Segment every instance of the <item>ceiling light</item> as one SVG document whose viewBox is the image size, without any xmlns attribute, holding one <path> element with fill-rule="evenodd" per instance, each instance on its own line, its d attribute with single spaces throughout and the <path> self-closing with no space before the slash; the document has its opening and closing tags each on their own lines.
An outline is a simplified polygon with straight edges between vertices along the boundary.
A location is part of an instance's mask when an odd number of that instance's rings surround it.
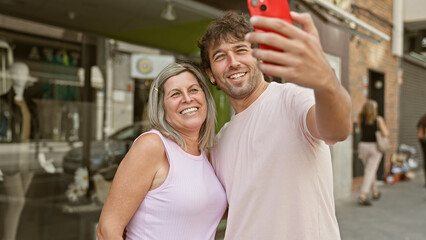
<svg viewBox="0 0 426 240">
<path fill-rule="evenodd" d="M 71 11 L 68 12 L 68 17 L 70 20 L 74 20 L 75 18 L 75 12 Z"/>
<path fill-rule="evenodd" d="M 176 19 L 176 12 L 173 5 L 171 1 L 166 1 L 167 3 L 166 8 L 162 11 L 161 16 L 162 18 L 167 20 L 172 21 Z"/>
</svg>

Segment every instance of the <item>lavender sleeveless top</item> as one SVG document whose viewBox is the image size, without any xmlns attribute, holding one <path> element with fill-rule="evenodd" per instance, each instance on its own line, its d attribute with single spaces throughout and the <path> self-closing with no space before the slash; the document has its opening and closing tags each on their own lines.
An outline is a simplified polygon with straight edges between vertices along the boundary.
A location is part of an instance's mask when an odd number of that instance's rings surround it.
<svg viewBox="0 0 426 240">
<path fill-rule="evenodd" d="M 162 139 L 170 166 L 168 176 L 161 186 L 153 190 L 149 191 L 127 226 L 126 240 L 148 240 L 152 239 L 159 240 L 173 239 L 178 240 L 214 240 L 216 229 L 226 208 L 227 203 L 224 189 L 218 180 L 211 165 L 208 161 L 204 151 L 198 157 L 187 153 L 182 149 L 173 141 L 165 137 L 156 130 L 152 130 L 146 133 L 154 133 L 159 135 Z"/>
</svg>

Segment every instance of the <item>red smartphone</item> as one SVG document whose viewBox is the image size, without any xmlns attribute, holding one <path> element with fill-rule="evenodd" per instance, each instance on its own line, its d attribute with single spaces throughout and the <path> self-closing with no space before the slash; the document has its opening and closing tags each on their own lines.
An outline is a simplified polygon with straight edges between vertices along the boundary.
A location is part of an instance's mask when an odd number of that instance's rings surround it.
<svg viewBox="0 0 426 240">
<path fill-rule="evenodd" d="M 259 16 L 279 18 L 284 20 L 289 23 L 293 24 L 290 13 L 290 11 L 287 0 L 247 0 L 247 5 L 251 16 Z M 282 51 L 263 44 L 259 44 L 259 48 L 264 49 L 269 49 L 278 51 Z M 255 28 L 255 31 L 272 32 L 272 30 L 260 28 Z"/>
</svg>

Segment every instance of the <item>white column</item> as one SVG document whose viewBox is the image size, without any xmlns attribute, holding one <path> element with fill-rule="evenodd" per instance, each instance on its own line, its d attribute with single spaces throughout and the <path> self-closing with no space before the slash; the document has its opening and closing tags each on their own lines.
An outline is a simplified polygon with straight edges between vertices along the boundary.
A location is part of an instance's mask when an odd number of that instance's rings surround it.
<svg viewBox="0 0 426 240">
<path fill-rule="evenodd" d="M 392 41 L 392 54 L 399 57 L 402 57 L 403 53 L 403 36 L 404 32 L 403 21 L 403 13 L 404 9 L 403 0 L 394 0 L 393 3 L 393 20 Z"/>
</svg>

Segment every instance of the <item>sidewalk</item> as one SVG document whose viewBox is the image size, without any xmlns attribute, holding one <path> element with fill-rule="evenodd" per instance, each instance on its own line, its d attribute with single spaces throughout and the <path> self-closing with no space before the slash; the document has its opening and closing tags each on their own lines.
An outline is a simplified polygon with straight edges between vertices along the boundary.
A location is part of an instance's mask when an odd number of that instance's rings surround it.
<svg viewBox="0 0 426 240">
<path fill-rule="evenodd" d="M 358 193 L 353 193 L 351 197 L 343 199 L 336 200 L 336 213 L 339 224 L 342 240 L 422 240 L 426 239 L 426 191 L 423 172 L 422 170 L 418 170 L 414 179 L 410 181 L 399 182 L 394 185 L 388 185 L 384 184 L 378 188 L 382 193 L 382 198 L 378 201 L 373 201 L 373 205 L 368 207 L 364 206 L 358 206 L 357 201 Z"/>
</svg>

